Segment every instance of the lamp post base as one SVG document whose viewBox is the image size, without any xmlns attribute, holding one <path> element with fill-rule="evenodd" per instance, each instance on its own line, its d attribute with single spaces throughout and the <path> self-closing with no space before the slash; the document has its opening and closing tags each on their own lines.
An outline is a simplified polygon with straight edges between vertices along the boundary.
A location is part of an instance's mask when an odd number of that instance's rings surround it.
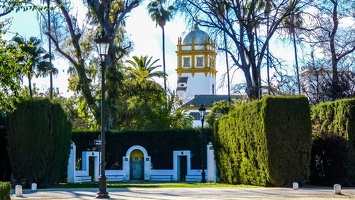
<svg viewBox="0 0 355 200">
<path fill-rule="evenodd" d="M 206 183 L 205 174 L 204 169 L 201 174 L 202 178 L 201 179 L 201 183 Z"/>
<path fill-rule="evenodd" d="M 109 199 L 110 197 L 108 194 L 108 192 L 105 193 L 97 192 L 97 196 L 95 198 Z"/>
<path fill-rule="evenodd" d="M 111 197 L 107 194 L 110 194 L 106 191 L 107 185 L 107 177 L 105 176 L 101 176 L 97 179 L 99 179 L 99 192 L 97 192 L 97 194 L 96 198 L 103 198 L 107 199 Z"/>
</svg>

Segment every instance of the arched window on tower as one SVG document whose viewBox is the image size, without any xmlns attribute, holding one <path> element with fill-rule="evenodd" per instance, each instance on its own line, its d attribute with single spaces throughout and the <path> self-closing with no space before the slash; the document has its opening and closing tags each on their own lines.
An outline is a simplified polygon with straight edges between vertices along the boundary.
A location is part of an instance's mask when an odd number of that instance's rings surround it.
<svg viewBox="0 0 355 200">
<path fill-rule="evenodd" d="M 212 93 L 214 96 L 215 92 L 215 86 L 216 85 L 212 84 Z"/>
</svg>

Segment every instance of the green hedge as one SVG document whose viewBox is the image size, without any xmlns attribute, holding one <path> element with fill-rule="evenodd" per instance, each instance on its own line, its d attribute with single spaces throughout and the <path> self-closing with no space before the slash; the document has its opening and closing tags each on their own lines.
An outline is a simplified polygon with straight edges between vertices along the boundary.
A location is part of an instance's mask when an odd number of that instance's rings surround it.
<svg viewBox="0 0 355 200">
<path fill-rule="evenodd" d="M 11 169 L 10 162 L 7 149 L 7 138 L 6 140 L 7 135 L 6 124 L 5 120 L 5 116 L 3 116 L 3 114 L 0 110 L 0 159 L 1 157 L 0 166 L 0 181 L 10 181 Z"/>
<path fill-rule="evenodd" d="M 0 166 L 0 181 L 10 181 L 11 169 L 10 160 L 8 155 L 7 146 L 7 141 L 6 136 L 7 138 L 6 130 L 5 128 L 1 128 L 0 126 L 0 159 L 1 157 Z"/>
<path fill-rule="evenodd" d="M 339 137 L 329 137 L 323 138 L 317 137 L 313 139 L 312 150 L 312 157 L 310 166 L 311 174 L 309 179 L 311 184 L 317 185 L 332 186 L 335 184 L 340 184 L 343 186 L 351 186 L 349 174 L 349 169 L 351 161 L 350 149 L 349 142 L 345 138 Z"/>
<path fill-rule="evenodd" d="M 311 108 L 311 118 L 313 126 L 312 130 L 313 136 L 313 141 L 311 169 L 311 175 L 310 179 L 311 183 L 325 185 L 332 185 L 336 183 L 344 185 L 355 185 L 355 158 L 354 160 L 355 153 L 354 149 L 355 141 L 355 99 L 343 99 L 343 100 L 321 103 Z"/>
<path fill-rule="evenodd" d="M 313 135 L 321 137 L 331 137 L 335 136 L 344 137 L 348 139 L 353 143 L 355 136 L 355 99 L 345 99 L 331 102 L 326 102 L 319 104 L 316 106 L 312 107 L 311 112 L 311 118 L 313 126 L 313 130 L 312 131 Z"/>
<path fill-rule="evenodd" d="M 12 168 L 13 180 L 14 184 L 20 184 L 25 187 L 29 187 L 31 183 L 37 183 L 39 187 L 50 187 L 56 182 L 62 181 L 65 178 L 70 150 L 71 128 L 71 123 L 69 122 L 66 114 L 59 103 L 52 102 L 46 99 L 36 99 L 32 100 L 24 100 L 17 105 L 14 112 L 8 114 L 9 121 L 8 136 L 8 151 L 10 158 Z"/>
<path fill-rule="evenodd" d="M 10 200 L 11 198 L 11 184 L 8 182 L 0 182 L 0 199 L 3 200 Z"/>
<path fill-rule="evenodd" d="M 201 129 L 185 129 L 183 130 L 168 130 L 146 131 L 106 131 L 106 157 L 107 169 L 122 169 L 122 157 L 126 155 L 127 150 L 134 145 L 141 145 L 146 149 L 151 159 L 154 169 L 173 169 L 173 150 L 191 150 L 192 156 L 191 163 L 192 161 L 192 168 L 197 169 L 201 168 Z M 72 133 L 72 139 L 76 146 L 77 154 L 77 165 L 80 164 L 81 152 L 86 151 L 96 150 L 96 146 L 92 143 L 97 139 L 100 134 L 100 131 L 91 132 L 77 131 Z M 210 129 L 205 129 L 205 144 L 208 143 L 212 130 Z"/>
<path fill-rule="evenodd" d="M 217 165 L 221 181 L 233 184 L 247 184 L 269 186 L 288 186 L 294 181 L 303 182 L 308 178 L 311 147 L 311 132 L 310 111 L 308 101 L 305 97 L 264 97 L 263 100 L 246 103 L 238 107 L 227 115 L 220 118 L 214 137 L 214 142 Z"/>
</svg>

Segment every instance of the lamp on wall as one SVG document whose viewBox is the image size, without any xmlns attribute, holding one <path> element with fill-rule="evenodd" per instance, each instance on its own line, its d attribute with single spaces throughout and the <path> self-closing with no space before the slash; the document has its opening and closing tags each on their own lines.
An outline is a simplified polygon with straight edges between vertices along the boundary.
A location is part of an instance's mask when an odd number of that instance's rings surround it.
<svg viewBox="0 0 355 200">
<path fill-rule="evenodd" d="M 204 118 L 206 109 L 203 104 L 202 104 L 199 109 L 200 114 L 201 118 L 202 130 L 202 170 L 201 177 L 202 175 L 201 182 L 202 183 L 206 183 L 204 167 L 204 152 L 205 154 L 204 145 L 205 147 L 204 142 Z"/>
<path fill-rule="evenodd" d="M 101 74 L 102 72 L 101 83 L 101 136 L 101 161 L 100 166 L 101 166 L 100 170 L 99 183 L 99 192 L 97 192 L 97 194 L 96 198 L 110 198 L 106 189 L 107 187 L 107 178 L 105 174 L 105 164 L 106 166 L 105 158 L 105 142 L 106 144 L 105 137 L 105 79 L 106 57 L 108 53 L 108 52 L 111 39 L 105 35 L 104 31 L 102 31 L 102 34 L 97 38 L 95 40 L 100 58 Z"/>
</svg>

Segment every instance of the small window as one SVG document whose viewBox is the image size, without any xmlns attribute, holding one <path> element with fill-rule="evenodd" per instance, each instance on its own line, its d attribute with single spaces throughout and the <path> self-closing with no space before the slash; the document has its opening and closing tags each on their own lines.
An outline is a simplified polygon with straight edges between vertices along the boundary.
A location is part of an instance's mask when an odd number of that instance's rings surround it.
<svg viewBox="0 0 355 200">
<path fill-rule="evenodd" d="M 193 116 L 194 120 L 201 120 L 201 117 L 199 112 L 190 112 L 189 115 Z"/>
<path fill-rule="evenodd" d="M 184 57 L 183 60 L 183 67 L 186 68 L 190 68 L 190 58 L 188 57 Z"/>
<path fill-rule="evenodd" d="M 203 66 L 203 57 L 197 57 L 197 65 L 195 66 L 200 67 L 202 68 Z"/>
</svg>

